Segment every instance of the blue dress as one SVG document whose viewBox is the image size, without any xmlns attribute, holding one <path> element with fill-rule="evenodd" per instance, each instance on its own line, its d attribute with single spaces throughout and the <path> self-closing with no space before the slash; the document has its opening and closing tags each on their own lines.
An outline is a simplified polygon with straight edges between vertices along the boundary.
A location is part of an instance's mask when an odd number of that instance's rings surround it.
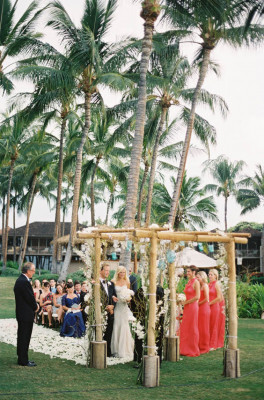
<svg viewBox="0 0 264 400">
<path fill-rule="evenodd" d="M 85 331 L 85 327 L 81 311 L 75 313 L 69 312 L 65 315 L 62 327 L 61 326 L 60 336 L 80 337 L 84 335 Z M 69 308 L 72 308 L 74 304 L 80 304 L 80 297 L 78 296 L 72 299 L 68 298 L 67 299 L 67 295 L 62 296 L 62 306 L 65 306 Z"/>
</svg>

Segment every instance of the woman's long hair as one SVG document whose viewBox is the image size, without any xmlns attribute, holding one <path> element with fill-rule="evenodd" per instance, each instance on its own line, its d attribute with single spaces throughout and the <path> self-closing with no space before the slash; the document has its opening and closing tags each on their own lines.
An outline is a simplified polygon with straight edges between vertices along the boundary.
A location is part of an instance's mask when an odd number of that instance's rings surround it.
<svg viewBox="0 0 264 400">
<path fill-rule="evenodd" d="M 118 276 L 120 272 L 125 272 L 125 276 L 124 280 L 125 279 L 129 288 L 130 284 L 130 282 L 127 276 L 127 271 L 125 267 L 123 266 L 118 266 L 116 270 L 115 274 L 112 280 L 112 281 L 115 285 L 119 278 L 118 277 Z"/>
</svg>

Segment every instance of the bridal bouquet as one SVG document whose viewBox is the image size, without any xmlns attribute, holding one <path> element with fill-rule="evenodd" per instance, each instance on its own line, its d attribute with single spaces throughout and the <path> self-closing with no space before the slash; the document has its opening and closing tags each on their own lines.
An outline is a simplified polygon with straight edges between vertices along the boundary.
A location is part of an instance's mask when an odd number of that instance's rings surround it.
<svg viewBox="0 0 264 400">
<path fill-rule="evenodd" d="M 124 287 L 118 295 L 118 300 L 122 302 L 127 302 L 131 300 L 131 298 L 134 294 L 135 293 L 131 290 L 125 287 Z"/>
</svg>

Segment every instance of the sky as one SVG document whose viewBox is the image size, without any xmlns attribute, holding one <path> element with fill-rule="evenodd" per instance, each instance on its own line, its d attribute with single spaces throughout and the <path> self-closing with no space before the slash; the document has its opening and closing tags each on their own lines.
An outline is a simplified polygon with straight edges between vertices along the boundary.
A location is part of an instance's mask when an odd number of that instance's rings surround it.
<svg viewBox="0 0 264 400">
<path fill-rule="evenodd" d="M 257 164 L 264 166 L 264 118 L 263 107 L 264 85 L 263 71 L 264 59 L 264 46 L 249 49 L 243 48 L 235 50 L 225 45 L 219 44 L 212 54 L 212 59 L 219 64 L 221 73 L 220 78 L 211 72 L 207 76 L 203 87 L 212 93 L 222 96 L 228 104 L 229 112 L 225 120 L 218 111 L 214 114 L 206 108 L 198 107 L 197 111 L 217 129 L 217 145 L 210 148 L 210 156 L 213 160 L 224 153 L 231 161 L 242 160 L 246 163 L 244 174 L 253 176 Z M 108 35 L 109 41 L 117 41 L 129 35 L 143 37 L 143 21 L 140 17 L 140 3 L 132 0 L 119 0 L 112 27 Z M 241 208 L 231 197 L 228 206 L 228 227 L 233 226 L 241 221 L 251 221 L 263 223 L 264 219 L 263 207 L 243 216 L 240 215 Z M 207 155 L 203 152 L 189 155 L 186 168 L 189 176 L 201 176 L 203 184 L 212 183 L 212 179 L 203 169 L 202 163 L 207 159 Z M 54 210 L 51 211 L 44 201 L 36 198 L 31 215 L 31 221 L 54 221 Z M 78 24 L 82 13 L 84 0 L 62 0 L 62 3 L 69 13 L 74 22 Z M 218 215 L 220 222 L 208 222 L 207 228 L 212 229 L 217 227 L 224 230 L 224 199 L 214 197 L 218 207 Z M 37 30 L 43 32 L 47 41 L 58 47 L 58 40 L 52 31 L 44 27 L 47 17 L 47 16 L 38 23 Z M 187 43 L 182 45 L 182 51 L 191 61 L 196 47 Z M 110 106 L 118 102 L 117 98 L 109 92 L 105 92 L 105 103 Z M 17 13 L 20 14 L 30 4 L 31 0 L 20 0 L 18 4 Z M 96 217 L 105 218 L 106 206 L 99 205 L 96 209 Z M 90 210 L 79 216 L 80 222 L 90 220 Z M 23 215 L 19 215 L 16 222 L 17 226 L 24 225 L 27 218 Z M 25 84 L 17 82 L 17 91 L 25 90 Z M 156 26 L 156 31 L 161 31 L 165 28 L 159 22 Z M 185 131 L 182 131 L 177 140 L 183 140 Z M 68 213 L 67 220 L 71 220 L 71 212 Z M 194 137 L 192 143 L 199 146 Z M 43 7 L 48 1 L 42 0 Z M 9 224 L 12 226 L 12 217 Z M 2 105 L 0 109 L 5 109 Z"/>
</svg>

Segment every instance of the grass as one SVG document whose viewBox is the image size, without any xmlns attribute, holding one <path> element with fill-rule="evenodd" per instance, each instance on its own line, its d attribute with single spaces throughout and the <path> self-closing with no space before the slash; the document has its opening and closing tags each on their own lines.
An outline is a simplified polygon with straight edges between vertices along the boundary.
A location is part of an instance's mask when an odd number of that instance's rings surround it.
<svg viewBox="0 0 264 400">
<path fill-rule="evenodd" d="M 9 400 L 23 399 L 32 400 L 72 399 L 77 400 L 83 399 L 100 400 L 104 399 L 115 400 L 125 400 L 137 398 L 141 400 L 149 399 L 220 400 L 230 399 L 235 400 L 264 400 L 264 321 L 244 319 L 239 321 L 239 343 L 241 363 L 241 378 L 230 380 L 222 377 L 222 350 L 215 351 L 197 358 L 184 358 L 178 363 L 163 362 L 161 368 L 160 388 L 148 389 L 136 384 L 138 371 L 133 368 L 133 363 L 108 367 L 106 370 L 98 370 L 88 369 L 69 361 L 58 359 L 51 359 L 44 354 L 30 352 L 30 357 L 39 365 L 35 368 L 24 368 L 16 365 L 16 348 L 10 345 L 0 343 L 0 399 Z M 14 303 L 12 290 L 14 283 L 14 278 L 0 278 L 0 318 L 14 318 Z"/>
</svg>

